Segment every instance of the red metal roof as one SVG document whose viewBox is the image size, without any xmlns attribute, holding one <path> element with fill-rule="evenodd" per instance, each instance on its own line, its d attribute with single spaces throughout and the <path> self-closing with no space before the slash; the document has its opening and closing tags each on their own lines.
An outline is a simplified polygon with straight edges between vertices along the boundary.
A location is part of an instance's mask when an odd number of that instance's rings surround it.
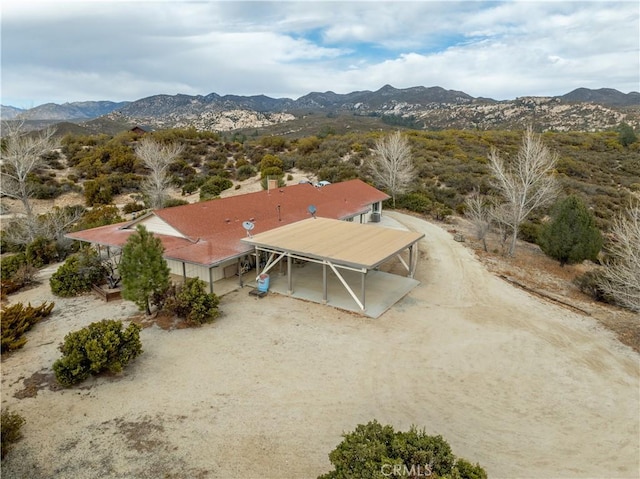
<svg viewBox="0 0 640 479">
<path fill-rule="evenodd" d="M 310 217 L 308 206 L 314 205 L 317 211 L 316 216 L 337 219 L 344 219 L 369 211 L 371 204 L 388 199 L 388 195 L 359 180 L 352 180 L 317 188 L 310 184 L 297 184 L 267 191 L 262 191 L 158 210 L 152 213 L 189 239 L 153 233 L 163 242 L 166 258 L 209 266 L 251 251 L 252 247 L 241 242 L 247 235 L 241 224 L 245 221 L 251 221 L 255 226 L 251 233 L 257 234 Z M 105 226 L 68 234 L 67 237 L 96 244 L 122 247 L 141 219 L 130 222 Z"/>
</svg>

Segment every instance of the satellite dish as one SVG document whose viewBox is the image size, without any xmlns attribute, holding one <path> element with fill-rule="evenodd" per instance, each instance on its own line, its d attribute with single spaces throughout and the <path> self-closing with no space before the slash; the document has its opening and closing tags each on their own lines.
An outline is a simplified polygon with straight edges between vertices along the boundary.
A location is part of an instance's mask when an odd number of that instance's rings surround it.
<svg viewBox="0 0 640 479">
<path fill-rule="evenodd" d="M 317 211 L 316 207 L 313 205 L 309 205 L 308 207 L 308 211 L 315 219 L 315 215 Z"/>
<path fill-rule="evenodd" d="M 250 238 L 251 236 L 251 235 L 250 231 L 254 229 L 255 225 L 250 221 L 244 221 L 242 224 L 243 228 L 247 231 L 247 234 Z"/>
</svg>

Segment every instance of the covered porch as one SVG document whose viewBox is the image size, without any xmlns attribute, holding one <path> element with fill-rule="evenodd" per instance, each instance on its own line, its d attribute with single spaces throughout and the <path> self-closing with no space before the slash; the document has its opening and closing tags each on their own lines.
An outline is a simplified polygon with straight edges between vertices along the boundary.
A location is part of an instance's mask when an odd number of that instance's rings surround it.
<svg viewBox="0 0 640 479">
<path fill-rule="evenodd" d="M 417 245 L 423 234 L 375 226 L 358 224 L 323 218 L 310 218 L 244 239 L 243 242 L 254 245 L 257 257 L 267 259 L 263 267 L 259 268 L 258 275 L 268 273 L 276 268 L 282 276 L 276 274 L 270 277 L 270 290 L 348 310 L 377 318 L 420 283 L 413 279 L 418 256 Z M 406 277 L 379 271 L 380 265 L 396 257 L 408 272 Z"/>
</svg>

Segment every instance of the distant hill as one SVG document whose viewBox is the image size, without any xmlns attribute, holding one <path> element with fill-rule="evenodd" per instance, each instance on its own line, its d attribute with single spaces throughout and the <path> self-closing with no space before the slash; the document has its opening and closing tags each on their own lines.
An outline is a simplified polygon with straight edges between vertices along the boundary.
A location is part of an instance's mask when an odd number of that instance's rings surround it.
<svg viewBox="0 0 640 479">
<path fill-rule="evenodd" d="M 262 128 L 303 118 L 310 114 L 366 116 L 377 117 L 400 126 L 409 125 L 414 128 L 431 129 L 444 129 L 448 128 L 471 129 L 520 128 L 529 123 L 535 124 L 538 129 L 564 131 L 568 130 L 589 131 L 611 129 L 624 121 L 640 129 L 640 93 L 625 94 L 611 89 L 594 90 L 580 89 L 563 96 L 551 97 L 524 97 L 506 101 L 498 101 L 488 98 L 475 98 L 461 91 L 447 90 L 441 87 L 416 87 L 401 89 L 386 85 L 377 91 L 359 91 L 343 94 L 332 92 L 312 92 L 296 100 L 270 98 L 263 95 L 247 97 L 230 95 L 220 96 L 214 93 L 206 96 L 158 95 L 132 102 L 111 114 L 124 117 L 131 123 L 140 122 L 158 128 L 191 126 L 203 130 L 225 131 L 252 128 Z M 299 128 L 291 124 L 292 129 Z"/>
<path fill-rule="evenodd" d="M 19 115 L 25 111 L 25 110 L 11 106 L 0 105 L 0 117 L 3 120 L 10 120 L 15 118 Z"/>
<path fill-rule="evenodd" d="M 153 128 L 192 127 L 201 130 L 226 131 L 251 128 L 263 128 L 303 118 L 311 114 L 334 115 L 351 115 L 355 117 L 376 117 L 391 124 L 427 129 L 488 129 L 521 127 L 530 123 L 541 129 L 590 131 L 614 128 L 623 121 L 640 129 L 640 92 L 625 93 L 606 88 L 595 90 L 580 88 L 561 96 L 549 97 L 523 97 L 505 101 L 497 101 L 490 98 L 475 98 L 461 91 L 419 86 L 399 90 L 388 84 L 375 91 L 357 91 L 345 94 L 330 92 L 312 92 L 295 100 L 287 98 L 271 98 L 264 95 L 248 96 L 210 94 L 206 95 L 156 95 L 129 102 L 116 103 L 107 101 L 66 103 L 61 106 L 51 103 L 18 113 L 13 118 L 72 121 L 93 132 L 105 128 L 105 132 L 140 124 Z M 13 112 L 12 107 L 3 107 L 3 111 Z"/>
<path fill-rule="evenodd" d="M 564 101 L 569 102 L 592 103 L 616 107 L 630 107 L 640 105 L 640 92 L 632 92 L 625 94 L 617 90 L 605 88 L 594 90 L 583 88 L 579 88 L 560 97 Z"/>
<path fill-rule="evenodd" d="M 31 120 L 86 120 L 96 118 L 107 114 L 126 105 L 129 102 L 93 101 L 66 103 L 61 105 L 53 103 L 44 104 L 27 110 L 23 110 L 13 117 L 13 119 Z M 5 119 L 4 111 L 1 118 Z"/>
</svg>

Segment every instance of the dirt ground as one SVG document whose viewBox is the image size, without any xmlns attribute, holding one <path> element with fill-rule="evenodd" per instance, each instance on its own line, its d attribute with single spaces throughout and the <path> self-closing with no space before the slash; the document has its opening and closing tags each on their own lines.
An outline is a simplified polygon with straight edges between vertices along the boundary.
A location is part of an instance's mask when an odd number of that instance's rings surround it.
<svg viewBox="0 0 640 479">
<path fill-rule="evenodd" d="M 456 454 L 483 465 L 493 478 L 592 478 L 615 477 L 636 478 L 640 473 L 640 356 L 601 325 L 596 318 L 533 295 L 491 273 L 464 244 L 454 242 L 448 229 L 405 214 L 387 213 L 411 229 L 426 233 L 416 278 L 422 283 L 377 320 L 273 294 L 261 299 L 250 297 L 246 288 L 222 297 L 223 317 L 203 328 L 165 330 L 152 325 L 141 332 L 144 352 L 121 375 L 98 377 L 69 390 L 58 389 L 52 380 L 51 364 L 60 355 L 56 348 L 66 333 L 103 318 L 126 318 L 136 312 L 132 302 L 103 303 L 91 296 L 69 299 L 54 298 L 46 285 L 11 296 L 11 302 L 56 300 L 53 316 L 29 332 L 26 347 L 2 359 L 2 405 L 25 416 L 24 436 L 1 465 L 3 478 L 312 478 L 331 469 L 327 454 L 339 443 L 342 433 L 375 418 L 403 430 L 414 424 L 447 439 Z"/>
</svg>

